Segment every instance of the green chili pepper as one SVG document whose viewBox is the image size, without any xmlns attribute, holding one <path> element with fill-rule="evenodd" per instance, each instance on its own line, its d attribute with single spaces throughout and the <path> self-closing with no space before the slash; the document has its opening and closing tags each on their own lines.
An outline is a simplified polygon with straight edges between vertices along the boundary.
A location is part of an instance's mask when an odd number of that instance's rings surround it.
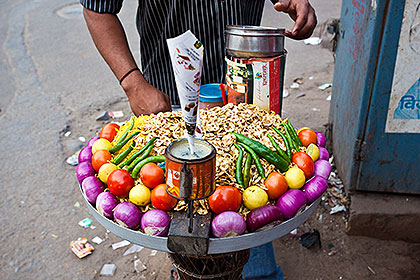
<svg viewBox="0 0 420 280">
<path fill-rule="evenodd" d="M 165 161 L 167 159 L 163 156 L 153 156 L 144 159 L 137 164 L 134 169 L 131 175 L 133 179 L 136 179 L 142 167 L 146 164 L 152 162 L 157 163 Z"/>
<path fill-rule="evenodd" d="M 285 129 L 287 139 L 288 139 L 291 149 L 296 149 L 294 150 L 299 151 L 298 145 L 297 144 L 293 139 L 291 135 L 292 134 L 290 130 L 290 128 L 287 123 L 281 123 Z"/>
<path fill-rule="evenodd" d="M 290 161 L 287 155 L 281 148 L 277 143 L 273 137 L 271 135 L 267 134 L 267 136 L 274 147 L 280 155 L 281 156 L 290 164 Z"/>
<path fill-rule="evenodd" d="M 288 118 L 287 123 L 289 126 L 292 133 L 292 136 L 297 144 L 298 144 L 298 147 L 303 146 L 303 145 L 297 133 L 289 119 Z"/>
<path fill-rule="evenodd" d="M 154 146 L 152 143 L 144 152 L 144 153 L 135 160 L 127 167 L 127 171 L 130 172 L 135 168 L 137 164 L 147 157 L 153 148 Z"/>
<path fill-rule="evenodd" d="M 113 164 L 117 165 L 123 161 L 128 155 L 129 154 L 130 154 L 134 147 L 134 143 L 132 144 L 128 147 L 113 160 Z"/>
<path fill-rule="evenodd" d="M 131 131 L 134 126 L 134 118 L 133 120 L 132 118 L 131 123 L 128 129 L 123 133 L 119 139 L 116 144 L 118 144 L 118 143 L 123 141 L 128 134 L 130 130 Z"/>
<path fill-rule="evenodd" d="M 291 160 L 292 154 L 291 147 L 289 142 L 286 136 L 278 129 L 274 127 L 271 128 L 276 132 L 282 137 L 284 144 L 286 147 L 286 153 L 289 159 L 290 160 Z"/>
<path fill-rule="evenodd" d="M 271 150 L 267 147 L 261 143 L 252 139 L 249 138 L 241 134 L 232 132 L 232 134 L 236 136 L 236 138 L 239 142 L 247 145 L 260 156 L 262 157 L 272 164 L 276 166 L 276 168 L 280 170 L 281 172 L 285 172 L 288 169 L 289 163 L 279 155 Z M 255 157 L 254 159 L 253 157 L 254 161 L 255 163 Z"/>
<path fill-rule="evenodd" d="M 159 137 L 153 137 L 147 144 L 138 151 L 136 152 L 125 161 L 121 164 L 120 168 L 122 168 L 127 165 L 129 165 L 141 154 L 148 148 L 149 148 L 149 146 L 153 144 L 153 142 Z"/>
<path fill-rule="evenodd" d="M 257 170 L 259 174 L 263 179 L 264 180 L 266 179 L 265 172 L 260 160 L 256 152 L 249 146 L 243 143 L 239 143 L 250 155 L 251 153 L 251 156 L 254 161 L 257 168 Z"/>
<path fill-rule="evenodd" d="M 246 157 L 245 164 L 243 172 L 244 184 L 244 189 L 248 188 L 249 186 L 251 175 L 250 169 L 251 171 L 252 158 L 251 154 L 248 152 Z"/>
<path fill-rule="evenodd" d="M 243 154 L 243 149 L 236 143 L 234 143 L 234 146 L 238 149 L 239 155 L 236 164 L 235 175 L 237 183 L 243 187 L 244 189 L 244 182 L 242 174 L 242 170 Z"/>
<path fill-rule="evenodd" d="M 140 131 L 139 131 L 132 134 L 127 137 L 123 141 L 119 142 L 115 145 L 109 149 L 108 150 L 109 152 L 114 153 L 121 149 L 124 146 L 129 142 L 132 138 L 140 133 Z"/>
</svg>

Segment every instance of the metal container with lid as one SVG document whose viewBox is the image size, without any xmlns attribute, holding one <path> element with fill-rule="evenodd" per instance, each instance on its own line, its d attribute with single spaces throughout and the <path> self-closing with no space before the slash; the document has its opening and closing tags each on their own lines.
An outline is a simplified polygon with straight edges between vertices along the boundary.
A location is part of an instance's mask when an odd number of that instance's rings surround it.
<svg viewBox="0 0 420 280">
<path fill-rule="evenodd" d="M 285 29 L 281 28 L 264 27 L 254 26 L 245 26 L 227 25 L 225 32 L 225 43 L 227 55 L 244 58 L 272 57 L 280 55 L 284 53 L 284 33 Z"/>
</svg>

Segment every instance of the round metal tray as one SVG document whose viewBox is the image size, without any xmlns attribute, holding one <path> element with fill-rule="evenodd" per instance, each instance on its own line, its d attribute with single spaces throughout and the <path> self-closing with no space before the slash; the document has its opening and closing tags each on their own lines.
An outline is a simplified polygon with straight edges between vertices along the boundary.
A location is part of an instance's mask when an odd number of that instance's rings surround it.
<svg viewBox="0 0 420 280">
<path fill-rule="evenodd" d="M 317 207 L 320 202 L 321 198 L 319 198 L 308 206 L 306 209 L 294 217 L 280 224 L 268 229 L 263 230 L 258 232 L 250 233 L 234 237 L 224 238 L 210 238 L 209 245 L 208 254 L 217 254 L 233 252 L 251 248 L 268 243 L 287 234 L 307 220 Z M 147 235 L 140 232 L 123 227 L 109 219 L 103 216 L 87 201 L 85 196 L 81 187 L 79 188 L 89 211 L 99 223 L 111 232 L 118 236 L 135 244 L 148 248 L 170 253 L 171 252 L 167 247 L 167 237 L 160 237 Z"/>
</svg>

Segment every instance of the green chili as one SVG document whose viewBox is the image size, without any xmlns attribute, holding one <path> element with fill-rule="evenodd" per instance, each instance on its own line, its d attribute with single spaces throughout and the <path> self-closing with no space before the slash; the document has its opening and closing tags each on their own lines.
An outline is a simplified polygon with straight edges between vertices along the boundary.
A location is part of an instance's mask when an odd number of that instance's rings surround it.
<svg viewBox="0 0 420 280">
<path fill-rule="evenodd" d="M 243 154 L 243 149 L 236 143 L 234 143 L 234 145 L 237 149 L 239 153 L 239 155 L 236 164 L 235 175 L 237 183 L 243 187 L 244 189 L 244 182 L 242 174 L 242 170 Z"/>
<path fill-rule="evenodd" d="M 124 168 L 122 167 L 129 165 L 141 154 L 148 148 L 149 148 L 149 146 L 153 144 L 153 142 L 159 137 L 153 137 L 147 144 L 138 151 L 136 152 L 125 161 L 121 164 L 120 168 Z"/>
<path fill-rule="evenodd" d="M 265 180 L 266 178 L 264 169 L 258 156 L 256 152 L 250 147 L 243 143 L 239 143 L 247 152 L 251 154 L 251 156 L 254 161 L 257 168 L 257 170 L 260 176 Z"/>
<path fill-rule="evenodd" d="M 290 160 L 291 160 L 292 154 L 291 147 L 289 141 L 285 135 L 278 129 L 276 127 L 272 127 L 272 129 L 276 132 L 282 137 L 284 144 L 286 148 L 286 153 L 289 159 Z"/>
<path fill-rule="evenodd" d="M 296 149 L 294 150 L 299 151 L 298 145 L 297 144 L 293 139 L 291 135 L 292 134 L 290 130 L 290 128 L 287 123 L 281 123 L 281 126 L 282 124 L 284 128 L 286 133 L 286 136 L 289 142 L 291 149 Z"/>
<path fill-rule="evenodd" d="M 152 143 L 144 152 L 144 153 L 135 160 L 127 167 L 127 171 L 130 172 L 135 168 L 137 164 L 147 157 L 153 148 L 154 146 Z"/>
<path fill-rule="evenodd" d="M 147 158 L 146 158 L 139 162 L 138 163 L 135 167 L 131 175 L 133 179 L 136 179 L 142 167 L 146 164 L 152 162 L 157 163 L 165 161 L 167 159 L 163 156 L 152 156 Z"/>
<path fill-rule="evenodd" d="M 288 168 L 289 164 L 286 160 L 276 153 L 261 143 L 245 136 L 241 134 L 232 132 L 233 135 L 235 135 L 238 142 L 248 145 L 252 150 L 260 156 L 267 160 L 270 163 L 276 166 L 276 168 L 280 170 L 281 172 L 285 172 Z M 255 158 L 254 161 L 255 163 Z"/>
<path fill-rule="evenodd" d="M 109 152 L 114 153 L 121 149 L 124 146 L 129 142 L 132 138 L 140 133 L 140 131 L 139 131 L 132 134 L 127 137 L 123 141 L 119 142 L 115 145 L 109 149 L 108 150 Z"/>
<path fill-rule="evenodd" d="M 248 152 L 246 157 L 245 164 L 243 172 L 244 185 L 244 189 L 248 188 L 249 186 L 251 175 L 250 169 L 251 171 L 252 158 L 251 154 Z"/>
<path fill-rule="evenodd" d="M 118 140 L 116 144 L 118 144 L 120 142 L 124 141 L 124 140 L 128 134 L 130 130 L 131 131 L 134 126 L 134 117 L 131 121 L 131 123 L 129 127 L 121 136 Z"/>
<path fill-rule="evenodd" d="M 292 134 L 292 136 L 295 140 L 298 145 L 298 147 L 303 146 L 303 145 L 297 133 L 289 119 L 288 118 L 287 122 L 291 130 Z"/>
<path fill-rule="evenodd" d="M 134 147 L 134 143 L 133 143 L 128 147 L 113 160 L 113 164 L 117 165 L 123 161 L 128 155 L 129 154 L 130 154 Z"/>
<path fill-rule="evenodd" d="M 275 140 L 271 135 L 267 134 L 267 136 L 274 147 L 280 155 L 281 156 L 287 161 L 290 163 L 290 160 L 287 155 L 281 148 L 277 143 Z"/>
</svg>

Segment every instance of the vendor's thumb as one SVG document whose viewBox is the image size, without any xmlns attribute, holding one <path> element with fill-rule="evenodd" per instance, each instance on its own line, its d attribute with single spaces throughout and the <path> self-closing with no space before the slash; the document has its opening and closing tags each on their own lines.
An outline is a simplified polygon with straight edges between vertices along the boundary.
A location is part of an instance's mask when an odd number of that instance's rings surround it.
<svg viewBox="0 0 420 280">
<path fill-rule="evenodd" d="M 290 5 L 290 1 L 288 0 L 280 0 L 274 5 L 274 9 L 280 12 L 287 12 L 289 8 Z"/>
</svg>

